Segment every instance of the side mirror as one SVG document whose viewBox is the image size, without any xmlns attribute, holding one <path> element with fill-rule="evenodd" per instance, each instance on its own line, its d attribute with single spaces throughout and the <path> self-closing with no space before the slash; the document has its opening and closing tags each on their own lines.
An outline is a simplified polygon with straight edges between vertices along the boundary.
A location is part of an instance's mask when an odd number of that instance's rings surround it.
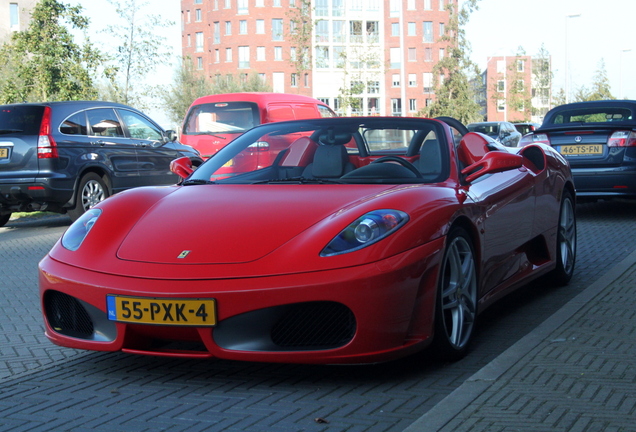
<svg viewBox="0 0 636 432">
<path fill-rule="evenodd" d="M 523 166 L 523 156 L 516 154 L 500 151 L 493 151 L 484 155 L 482 159 L 468 166 L 462 170 L 462 174 L 467 175 L 466 181 L 471 182 L 485 175 L 520 168 Z"/>
<path fill-rule="evenodd" d="M 169 130 L 165 131 L 165 136 L 167 137 L 168 141 L 168 142 L 172 142 L 176 141 L 177 137 L 177 135 L 176 131 L 172 130 Z"/>
<path fill-rule="evenodd" d="M 175 174 L 184 179 L 190 176 L 194 170 L 193 168 L 192 161 L 186 156 L 173 160 L 170 164 L 170 171 Z"/>
</svg>

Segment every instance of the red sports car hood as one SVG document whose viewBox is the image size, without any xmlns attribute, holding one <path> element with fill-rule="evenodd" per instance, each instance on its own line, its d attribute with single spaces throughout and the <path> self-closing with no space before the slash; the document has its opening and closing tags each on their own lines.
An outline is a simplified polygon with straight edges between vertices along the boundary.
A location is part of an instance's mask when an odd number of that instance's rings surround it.
<svg viewBox="0 0 636 432">
<path fill-rule="evenodd" d="M 392 187 L 388 186 L 365 186 L 362 195 L 360 186 L 355 187 L 320 185 L 248 185 L 211 185 L 183 187 L 159 200 L 135 223 L 121 244 L 117 253 L 118 258 L 131 261 L 165 264 L 222 264 L 245 263 L 257 260 L 280 247 L 310 227 L 342 209 L 381 194 Z M 210 191 L 207 197 L 202 191 L 203 186 Z M 328 235 L 336 236 L 338 231 Z M 331 239 L 326 237 L 325 245 Z"/>
</svg>

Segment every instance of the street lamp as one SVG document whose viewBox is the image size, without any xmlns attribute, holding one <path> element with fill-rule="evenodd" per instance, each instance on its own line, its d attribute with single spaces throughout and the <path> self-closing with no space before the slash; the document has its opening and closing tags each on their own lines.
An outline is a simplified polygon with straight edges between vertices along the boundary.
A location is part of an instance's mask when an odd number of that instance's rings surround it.
<svg viewBox="0 0 636 432">
<path fill-rule="evenodd" d="M 618 98 L 620 99 L 625 97 L 622 94 L 622 61 L 623 53 L 630 52 L 631 52 L 631 49 L 624 49 L 620 51 L 619 68 L 619 91 Z"/>
<path fill-rule="evenodd" d="M 568 24 L 569 18 L 576 18 L 581 16 L 581 14 L 569 14 L 571 15 L 566 15 L 565 20 L 565 95 L 566 103 L 569 103 L 569 80 L 568 73 L 569 75 L 568 66 Z"/>
</svg>

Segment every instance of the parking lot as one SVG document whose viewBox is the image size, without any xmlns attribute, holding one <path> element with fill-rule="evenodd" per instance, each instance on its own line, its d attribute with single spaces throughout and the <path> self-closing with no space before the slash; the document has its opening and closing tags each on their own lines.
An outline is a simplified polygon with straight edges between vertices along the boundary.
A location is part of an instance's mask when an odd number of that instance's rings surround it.
<svg viewBox="0 0 636 432">
<path fill-rule="evenodd" d="M 636 249 L 635 202 L 617 201 L 578 205 L 577 211 L 579 226 L 577 270 L 570 286 L 555 289 L 537 282 L 500 302 L 484 313 L 472 351 L 463 361 L 443 365 L 425 353 L 395 362 L 365 366 L 324 366 L 256 364 L 221 361 L 185 360 L 134 356 L 117 353 L 81 352 L 54 346 L 44 338 L 37 291 L 37 263 L 68 226 L 69 218 L 58 216 L 37 220 L 11 222 L 0 230 L 0 323 L 2 343 L 0 347 L 0 431 L 28 431 L 86 430 L 131 431 L 184 430 L 245 431 L 403 431 L 477 371 L 487 364 Z"/>
</svg>

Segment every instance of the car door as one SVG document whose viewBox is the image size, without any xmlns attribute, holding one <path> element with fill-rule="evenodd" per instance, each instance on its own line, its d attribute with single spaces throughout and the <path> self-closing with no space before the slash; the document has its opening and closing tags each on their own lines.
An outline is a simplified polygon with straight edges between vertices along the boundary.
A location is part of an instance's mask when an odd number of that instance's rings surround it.
<svg viewBox="0 0 636 432">
<path fill-rule="evenodd" d="M 113 193 L 132 187 L 139 186 L 140 182 L 137 153 L 135 147 L 130 139 L 126 137 L 120 120 L 113 108 L 96 108 L 86 110 L 86 117 L 88 125 L 88 132 L 86 153 L 91 160 L 104 166 L 110 171 Z"/>
<path fill-rule="evenodd" d="M 162 129 L 151 121 L 139 113 L 133 111 L 119 108 L 118 112 L 125 126 L 126 132 L 136 149 L 140 179 L 140 184 L 147 185 L 167 185 L 176 183 L 179 178 L 170 171 L 170 162 L 180 157 L 180 154 L 168 144 L 164 143 L 164 133 Z"/>
<path fill-rule="evenodd" d="M 485 286 L 493 287 L 499 284 L 519 271 L 525 260 L 519 252 L 522 246 L 532 238 L 534 225 L 536 199 L 535 194 L 536 175 L 524 169 L 514 169 L 486 175 L 467 186 L 467 194 L 474 202 L 482 215 L 481 224 L 484 269 L 482 277 Z"/>
</svg>

